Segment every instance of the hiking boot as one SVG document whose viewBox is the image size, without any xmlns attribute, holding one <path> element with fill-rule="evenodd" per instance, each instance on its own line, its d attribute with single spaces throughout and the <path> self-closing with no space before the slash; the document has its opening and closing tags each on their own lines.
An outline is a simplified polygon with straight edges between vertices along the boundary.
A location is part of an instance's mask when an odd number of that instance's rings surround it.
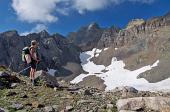
<svg viewBox="0 0 170 112">
<path fill-rule="evenodd" d="M 32 79 L 31 80 L 30 78 L 29 83 L 32 83 Z"/>
</svg>

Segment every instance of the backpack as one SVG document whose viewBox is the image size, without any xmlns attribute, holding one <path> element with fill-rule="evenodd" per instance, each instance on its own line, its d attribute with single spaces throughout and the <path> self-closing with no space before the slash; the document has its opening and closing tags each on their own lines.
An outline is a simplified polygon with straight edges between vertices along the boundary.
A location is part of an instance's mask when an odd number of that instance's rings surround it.
<svg viewBox="0 0 170 112">
<path fill-rule="evenodd" d="M 26 63 L 29 61 L 27 59 L 26 61 L 26 56 L 30 56 L 30 54 L 29 47 L 24 47 L 22 50 L 22 61 Z"/>
</svg>

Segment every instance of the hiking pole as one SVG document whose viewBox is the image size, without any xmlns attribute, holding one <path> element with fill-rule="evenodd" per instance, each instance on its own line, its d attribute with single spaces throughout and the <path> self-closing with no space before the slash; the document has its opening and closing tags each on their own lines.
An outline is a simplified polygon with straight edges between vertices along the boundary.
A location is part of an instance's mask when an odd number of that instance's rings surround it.
<svg viewBox="0 0 170 112">
<path fill-rule="evenodd" d="M 26 70 L 30 68 L 32 66 L 30 66 L 24 69 L 17 73 L 19 74 Z"/>
</svg>

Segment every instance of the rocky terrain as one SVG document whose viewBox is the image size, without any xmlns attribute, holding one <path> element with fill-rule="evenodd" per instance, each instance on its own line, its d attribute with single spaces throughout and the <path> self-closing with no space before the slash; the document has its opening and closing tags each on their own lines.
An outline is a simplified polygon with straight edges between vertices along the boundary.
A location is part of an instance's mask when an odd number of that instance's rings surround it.
<svg viewBox="0 0 170 112">
<path fill-rule="evenodd" d="M 157 92 L 139 91 L 132 87 L 120 87 L 113 90 L 109 92 L 102 91 L 98 89 L 94 88 L 88 88 L 68 83 L 63 80 L 61 81 L 56 80 L 55 77 L 50 75 L 44 71 L 40 71 L 36 72 L 36 86 L 32 86 L 28 77 L 6 69 L 1 66 L 0 75 L 0 111 L 3 112 L 119 112 L 170 112 L 170 92 Z"/>
</svg>

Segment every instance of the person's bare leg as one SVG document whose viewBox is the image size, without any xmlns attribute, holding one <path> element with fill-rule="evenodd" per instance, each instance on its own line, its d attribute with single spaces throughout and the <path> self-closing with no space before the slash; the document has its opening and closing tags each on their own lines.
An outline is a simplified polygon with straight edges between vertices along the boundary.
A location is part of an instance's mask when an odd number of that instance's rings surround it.
<svg viewBox="0 0 170 112">
<path fill-rule="evenodd" d="M 32 80 L 32 69 L 31 67 L 30 74 L 30 80 Z"/>
<path fill-rule="evenodd" d="M 33 74 L 33 79 L 35 79 L 35 69 L 33 69 L 33 73 L 32 76 Z"/>
<path fill-rule="evenodd" d="M 29 73 L 30 79 L 31 81 L 31 68 L 30 70 L 30 75 Z"/>
<path fill-rule="evenodd" d="M 32 69 L 32 82 L 34 86 L 35 74 L 35 69 Z"/>
</svg>

